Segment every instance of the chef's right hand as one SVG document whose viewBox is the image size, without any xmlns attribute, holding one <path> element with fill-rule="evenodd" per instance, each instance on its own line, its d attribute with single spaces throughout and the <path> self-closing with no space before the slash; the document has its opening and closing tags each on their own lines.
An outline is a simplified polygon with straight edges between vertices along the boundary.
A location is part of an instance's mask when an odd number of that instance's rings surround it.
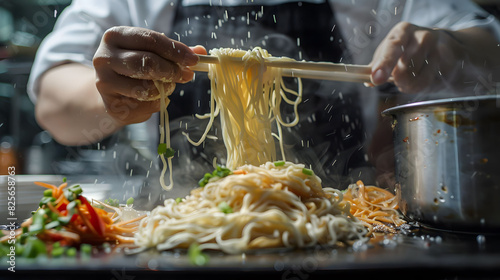
<svg viewBox="0 0 500 280">
<path fill-rule="evenodd" d="M 145 28 L 119 26 L 111 28 L 106 31 L 94 56 L 93 61 L 96 74 L 96 86 L 101 96 L 109 115 L 124 125 L 146 121 L 154 113 L 160 110 L 159 93 L 154 83 L 155 80 L 162 80 L 166 92 L 169 96 L 175 88 L 176 83 L 184 83 L 192 80 L 194 72 L 186 67 L 198 64 L 198 58 L 195 53 L 206 54 L 206 50 L 200 46 L 191 48 L 160 33 Z"/>
</svg>

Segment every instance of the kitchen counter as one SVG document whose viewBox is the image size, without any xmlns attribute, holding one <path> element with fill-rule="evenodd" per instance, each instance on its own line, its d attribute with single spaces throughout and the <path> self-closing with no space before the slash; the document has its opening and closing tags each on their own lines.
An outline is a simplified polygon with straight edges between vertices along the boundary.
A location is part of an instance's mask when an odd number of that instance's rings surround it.
<svg viewBox="0 0 500 280">
<path fill-rule="evenodd" d="M 13 276 L 17 279 L 36 279 L 41 277 L 48 279 L 114 279 L 118 280 L 155 279 L 233 279 L 237 278 L 246 279 L 266 278 L 277 279 L 332 279 L 349 276 L 391 279 L 391 278 L 412 279 L 416 278 L 433 279 L 489 279 L 500 278 L 500 234 L 461 233 L 440 231 L 412 225 L 395 234 L 379 234 L 366 243 L 358 242 L 351 246 L 330 247 L 318 246 L 314 248 L 297 250 L 261 250 L 245 254 L 229 255 L 218 252 L 207 252 L 210 261 L 204 266 L 195 266 L 191 264 L 185 250 L 159 252 L 152 250 L 134 254 L 126 254 L 124 248 L 115 248 L 110 252 L 106 252 L 102 248 L 86 259 L 70 258 L 25 260 L 16 258 L 16 273 L 8 271 L 8 265 L 4 260 L 0 265 L 0 279 Z M 97 192 L 112 191 L 114 184 L 94 183 L 93 188 Z M 20 195 L 22 182 L 28 183 L 34 178 L 20 178 L 18 190 Z M 61 179 L 57 176 L 40 178 L 46 181 Z M 29 187 L 24 186 L 24 197 L 28 198 Z M 88 184 L 87 193 L 91 192 L 92 184 Z M 122 184 L 119 189 L 127 188 L 127 184 Z M 0 177 L 0 185 L 5 186 Z"/>
</svg>

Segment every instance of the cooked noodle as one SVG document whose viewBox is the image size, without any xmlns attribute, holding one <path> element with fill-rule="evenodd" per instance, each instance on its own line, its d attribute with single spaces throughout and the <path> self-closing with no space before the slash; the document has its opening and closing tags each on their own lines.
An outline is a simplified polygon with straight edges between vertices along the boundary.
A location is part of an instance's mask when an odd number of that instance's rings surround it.
<svg viewBox="0 0 500 280">
<path fill-rule="evenodd" d="M 167 107 L 170 101 L 165 91 L 164 87 L 163 82 L 159 81 L 154 81 L 155 85 L 160 93 L 160 123 L 159 127 L 160 133 L 160 144 L 165 144 L 167 148 L 171 148 L 170 143 L 169 115 L 168 114 Z M 162 162 L 163 166 L 160 176 L 160 183 L 163 189 L 168 190 L 172 189 L 173 185 L 172 161 L 171 157 L 165 158 L 165 154 L 159 154 L 160 158 Z M 168 167 L 169 171 L 169 185 L 166 185 L 164 179 Z"/>
<path fill-rule="evenodd" d="M 306 247 L 318 244 L 335 244 L 340 241 L 346 242 L 363 238 L 367 232 L 362 223 L 349 215 L 349 204 L 342 202 L 342 192 L 332 188 L 322 188 L 320 178 L 315 175 L 306 175 L 303 171 L 304 165 L 287 162 L 284 166 L 276 167 L 273 163 L 269 162 L 262 166 L 244 165 L 231 175 L 208 183 L 205 187 L 196 189 L 180 203 L 168 198 L 163 205 L 153 210 L 148 218 L 144 219 L 136 236 L 136 243 L 144 247 L 156 247 L 159 251 L 174 248 L 186 248 L 193 242 L 199 243 L 201 249 L 215 249 L 230 253 L 238 253 L 257 248 L 288 247 L 289 248 Z M 226 203 L 232 208 L 232 213 L 224 213 L 218 206 L 222 203 Z"/>
<path fill-rule="evenodd" d="M 302 99 L 302 85 L 299 78 L 297 91 L 286 88 L 283 82 L 280 68 L 265 67 L 263 58 L 274 59 L 264 49 L 256 48 L 248 52 L 231 49 L 213 49 L 210 54 L 219 57 L 219 63 L 210 65 L 211 94 L 210 113 L 196 117 L 210 120 L 201 138 L 197 142 L 185 135 L 193 145 L 199 145 L 212 136 L 208 134 L 216 118 L 220 115 L 223 139 L 227 152 L 227 166 L 234 173 L 224 178 L 213 178 L 204 187 L 195 189 L 181 202 L 168 198 L 162 206 L 155 208 L 147 218 L 142 220 L 140 228 L 136 235 L 136 243 L 143 247 L 155 247 L 159 250 L 188 247 L 193 243 L 200 243 L 200 249 L 215 249 L 230 253 L 237 253 L 259 248 L 284 247 L 306 247 L 318 244 L 333 244 L 361 239 L 373 230 L 373 225 L 383 226 L 387 223 L 398 225 L 404 222 L 396 210 L 398 199 L 377 187 L 365 187 L 358 181 L 358 188 L 350 187 L 345 195 L 339 190 L 321 186 L 321 178 L 309 172 L 304 172 L 304 165 L 287 162 L 277 166 L 273 163 L 277 158 L 274 137 L 278 140 L 283 161 L 285 157 L 283 149 L 281 126 L 295 126 L 298 122 L 298 105 Z M 161 83 L 154 82 L 161 94 L 161 107 L 160 142 L 170 147 L 167 106 L 168 101 Z M 280 113 L 283 100 L 294 109 L 295 119 L 288 123 L 284 122 Z M 172 185 L 171 159 L 160 155 L 164 164 L 162 179 L 168 165 L 170 169 L 170 182 L 168 186 L 160 179 L 163 189 L 170 189 Z M 229 213 L 220 209 L 223 203 L 230 208 Z M 234 62 L 233 57 L 242 58 L 244 63 Z M 276 125 L 277 135 L 272 132 L 273 121 Z M 287 94 L 296 98 L 290 100 Z"/>
<path fill-rule="evenodd" d="M 225 48 L 211 50 L 210 53 L 219 58 L 219 63 L 209 65 L 209 77 L 211 81 L 211 92 L 210 113 L 197 117 L 202 118 L 209 118 L 209 122 L 201 138 L 197 141 L 192 140 L 186 133 L 187 140 L 194 145 L 200 145 L 207 137 L 210 129 L 216 117 L 220 114 L 223 138 L 227 153 L 226 166 L 232 170 L 244 164 L 259 165 L 269 161 L 273 161 L 277 159 L 274 137 L 278 139 L 281 151 L 281 158 L 285 160 L 282 142 L 281 126 L 295 126 L 298 122 L 298 106 L 302 99 L 302 85 L 299 78 L 297 91 L 289 89 L 284 85 L 281 74 L 281 68 L 270 67 L 266 68 L 264 64 L 264 58 L 271 58 L 270 54 L 265 50 L 258 48 L 248 51 Z M 280 107 L 283 100 L 293 107 L 296 118 L 288 124 L 281 118 Z M 275 121 L 277 128 L 277 135 L 273 134 L 271 125 Z M 242 58 L 243 63 L 235 61 L 234 58 Z M 286 94 L 294 96 L 293 100 L 288 98 Z M 273 58 L 277 59 L 288 59 L 286 58 Z"/>
</svg>

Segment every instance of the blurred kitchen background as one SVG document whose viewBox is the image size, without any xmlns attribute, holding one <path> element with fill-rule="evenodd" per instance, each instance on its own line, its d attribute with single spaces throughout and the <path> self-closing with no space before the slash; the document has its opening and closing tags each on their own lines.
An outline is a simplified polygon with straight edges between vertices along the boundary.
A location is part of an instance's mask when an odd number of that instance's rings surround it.
<svg viewBox="0 0 500 280">
<path fill-rule="evenodd" d="M 38 47 L 41 41 L 52 29 L 55 22 L 63 9 L 70 4 L 72 0 L 0 0 L 0 174 L 5 174 L 8 166 L 16 166 L 16 174 L 44 174 L 65 173 L 69 170 L 92 173 L 92 170 L 84 170 L 76 166 L 69 168 L 67 165 L 77 161 L 78 154 L 88 149 L 96 149 L 100 147 L 64 147 L 55 142 L 48 133 L 42 130 L 37 124 L 34 117 L 34 107 L 26 92 L 26 86 L 33 60 Z M 478 0 L 477 3 L 494 15 L 500 17 L 500 0 Z"/>
</svg>

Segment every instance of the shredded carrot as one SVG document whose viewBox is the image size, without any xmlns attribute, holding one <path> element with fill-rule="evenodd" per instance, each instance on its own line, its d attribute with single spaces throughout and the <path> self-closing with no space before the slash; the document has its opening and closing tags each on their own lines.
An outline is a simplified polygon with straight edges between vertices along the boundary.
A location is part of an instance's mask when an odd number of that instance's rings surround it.
<svg viewBox="0 0 500 280">
<path fill-rule="evenodd" d="M 75 208 L 76 212 L 69 212 L 66 208 L 70 202 L 65 195 L 64 189 L 69 185 L 66 181 L 58 186 L 42 182 L 35 182 L 36 185 L 52 190 L 52 197 L 56 200 L 51 203 L 47 203 L 42 206 L 59 217 L 65 217 L 72 214 L 71 220 L 66 224 L 62 226 L 62 230 L 51 229 L 40 232 L 37 236 L 45 242 L 50 242 L 53 238 L 52 242 L 58 241 L 57 239 L 63 238 L 62 243 L 67 244 L 75 244 L 88 242 L 95 243 L 99 243 L 113 241 L 121 243 L 133 243 L 134 239 L 131 237 L 137 229 L 139 225 L 139 221 L 147 215 L 145 215 L 126 221 L 117 221 L 119 218 L 119 214 L 116 210 L 109 212 L 103 209 L 95 207 L 84 197 L 80 195 L 76 198 L 83 202 Z M 29 227 L 32 223 L 32 217 L 23 222 L 22 227 Z M 101 235 L 94 226 L 98 226 L 103 232 Z M 23 233 L 19 230 L 19 234 Z M 98 225 L 102 222 L 102 225 Z"/>
<path fill-rule="evenodd" d="M 400 214 L 397 210 L 398 206 L 399 194 L 395 195 L 384 189 L 373 186 L 365 186 L 362 181 L 357 181 L 355 185 L 350 185 L 344 194 L 343 200 L 350 203 L 350 214 L 362 221 L 371 233 L 375 229 L 390 232 L 394 232 L 392 225 L 399 226 L 405 223 Z"/>
<path fill-rule="evenodd" d="M 35 182 L 33 183 L 39 186 L 51 189 L 54 191 L 56 188 L 57 190 L 57 187 L 51 184 L 46 183 L 42 182 Z"/>
</svg>

